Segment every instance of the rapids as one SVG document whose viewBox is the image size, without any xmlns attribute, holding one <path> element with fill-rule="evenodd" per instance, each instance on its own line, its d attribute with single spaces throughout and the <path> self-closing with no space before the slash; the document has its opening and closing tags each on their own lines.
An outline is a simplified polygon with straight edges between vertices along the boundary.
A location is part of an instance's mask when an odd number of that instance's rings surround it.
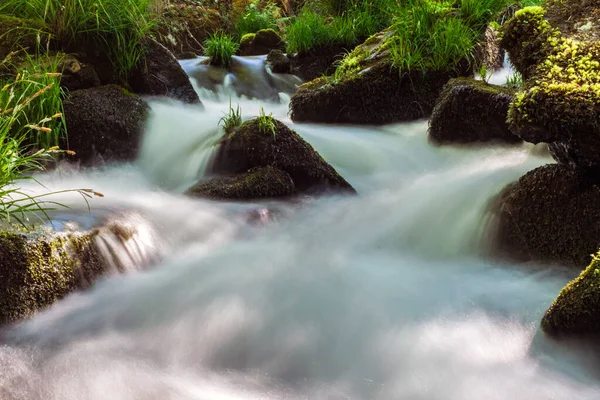
<svg viewBox="0 0 600 400">
<path fill-rule="evenodd" d="M 293 127 L 358 190 L 359 196 L 307 198 L 292 202 L 269 201 L 249 203 L 215 202 L 184 197 L 185 189 L 202 177 L 220 135 L 217 125 L 233 95 L 225 83 L 215 92 L 199 88 L 206 110 L 155 100 L 139 158 L 136 163 L 91 170 L 66 168 L 36 177 L 50 190 L 91 186 L 106 196 L 90 200 L 91 214 L 78 196 L 64 193 L 58 200 L 70 206 L 68 213 L 56 213 L 55 222 L 68 217 L 84 227 L 113 214 L 128 216 L 144 234 L 135 251 L 160 254 L 160 260 L 103 279 L 87 292 L 73 294 L 34 318 L 4 330 L 0 350 L 0 398 L 4 400 L 196 399 L 200 400 L 351 399 L 467 400 L 598 399 L 600 394 L 596 359 L 586 347 L 552 343 L 539 332 L 538 321 L 573 272 L 495 263 L 485 258 L 485 227 L 491 223 L 485 209 L 498 190 L 530 170 L 549 161 L 527 146 L 435 147 L 426 141 L 427 121 L 378 127 L 326 126 L 290 123 L 287 113 L 288 94 L 280 94 L 280 103 L 232 97 L 233 107 L 239 104 L 246 119 L 258 114 L 260 106 Z"/>
</svg>

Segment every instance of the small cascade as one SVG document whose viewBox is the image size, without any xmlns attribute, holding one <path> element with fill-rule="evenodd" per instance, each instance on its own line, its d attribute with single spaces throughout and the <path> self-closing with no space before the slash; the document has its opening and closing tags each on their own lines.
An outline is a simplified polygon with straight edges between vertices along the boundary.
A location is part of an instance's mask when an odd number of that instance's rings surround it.
<svg viewBox="0 0 600 400">
<path fill-rule="evenodd" d="M 224 94 L 226 98 L 234 95 L 240 97 L 244 96 L 250 99 L 265 100 L 276 102 L 280 101 L 280 93 L 291 94 L 295 91 L 298 85 L 302 83 L 301 79 L 293 75 L 287 74 L 274 74 L 266 62 L 266 56 L 255 56 L 245 57 L 233 56 L 229 70 L 209 65 L 207 56 L 194 59 L 180 61 L 183 68 L 195 84 L 202 98 L 220 99 Z"/>
</svg>

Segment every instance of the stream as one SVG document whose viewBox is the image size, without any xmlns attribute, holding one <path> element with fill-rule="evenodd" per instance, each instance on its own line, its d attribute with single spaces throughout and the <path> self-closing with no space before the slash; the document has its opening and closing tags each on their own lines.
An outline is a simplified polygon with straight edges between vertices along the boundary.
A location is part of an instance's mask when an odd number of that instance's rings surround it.
<svg viewBox="0 0 600 400">
<path fill-rule="evenodd" d="M 0 355 L 0 399 L 47 400 L 217 400 L 350 399 L 465 400 L 600 399 L 599 361 L 585 344 L 554 343 L 540 332 L 539 319 L 564 285 L 576 272 L 535 265 L 509 265 L 486 258 L 489 201 L 506 185 L 536 167 L 553 161 L 529 146 L 436 147 L 427 142 L 427 120 L 376 127 L 293 124 L 288 117 L 289 85 L 296 81 L 292 76 L 275 77 L 264 69 L 264 58 L 239 59 L 258 98 L 234 76 L 217 76 L 193 60 L 181 63 L 195 82 L 206 109 L 156 99 L 137 162 L 89 170 L 69 166 L 37 177 L 50 190 L 91 187 L 105 195 L 90 200 L 91 214 L 79 196 L 68 192 L 57 199 L 71 208 L 53 216 L 56 223 L 74 220 L 83 228 L 105 217 L 131 222 L 139 232 L 135 247 L 115 255 L 131 267 L 126 274 L 109 274 L 86 292 L 72 294 L 32 319 L 4 330 Z M 181 193 L 202 178 L 221 133 L 217 124 L 231 104 L 240 105 L 244 118 L 257 116 L 261 107 L 296 130 L 357 189 L 359 196 L 301 197 L 293 201 L 217 202 L 186 197 Z M 202 80 L 213 74 L 210 87 Z"/>
</svg>

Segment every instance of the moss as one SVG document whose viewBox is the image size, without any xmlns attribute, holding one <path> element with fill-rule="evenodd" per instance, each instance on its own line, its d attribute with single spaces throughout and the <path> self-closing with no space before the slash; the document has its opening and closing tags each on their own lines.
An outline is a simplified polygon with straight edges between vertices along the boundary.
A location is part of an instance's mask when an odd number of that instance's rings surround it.
<svg viewBox="0 0 600 400">
<path fill-rule="evenodd" d="M 289 73 L 291 68 L 291 62 L 289 58 L 280 50 L 275 49 L 270 51 L 267 57 L 267 62 L 270 66 L 273 73 Z"/>
<path fill-rule="evenodd" d="M 37 310 L 48 306 L 71 291 L 85 287 L 103 272 L 102 262 L 92 245 L 94 234 L 56 234 L 42 233 L 26 235 L 4 231 L 0 231 L 0 323 L 12 322 L 32 314 Z"/>
<path fill-rule="evenodd" d="M 325 188 L 353 192 L 352 186 L 347 182 L 305 141 L 295 132 L 279 121 L 273 120 L 275 128 L 275 136 L 270 132 L 262 132 L 258 119 L 254 119 L 244 123 L 232 133 L 224 136 L 212 166 L 212 172 L 219 174 L 235 174 L 244 173 L 253 168 L 271 166 L 288 174 L 292 179 L 298 192 L 317 190 Z"/>
<path fill-rule="evenodd" d="M 252 169 L 246 173 L 241 174 L 231 177 L 215 178 L 207 182 L 202 183 L 193 187 L 187 193 L 195 197 L 204 197 L 216 200 L 248 200 L 274 198 L 285 196 L 292 196 L 295 192 L 295 187 L 291 177 L 286 173 L 271 166 Z"/>
<path fill-rule="evenodd" d="M 282 40 L 280 35 L 274 30 L 269 28 L 270 29 L 262 29 L 255 33 L 251 33 L 243 35 L 240 41 L 239 54 L 243 56 L 247 56 L 268 54 L 270 51 L 275 49 L 283 51 L 285 50 L 285 42 Z"/>
<path fill-rule="evenodd" d="M 251 44 L 254 39 L 255 39 L 256 35 L 255 33 L 247 33 L 242 36 L 240 40 L 240 45 L 243 46 L 247 46 Z"/>
<path fill-rule="evenodd" d="M 545 332 L 554 336 L 577 335 L 600 335 L 600 254 L 596 254 L 587 268 L 575 279 L 565 286 L 545 314 L 541 322 L 541 327 Z"/>
<path fill-rule="evenodd" d="M 446 84 L 437 101 L 429 123 L 429 138 L 437 143 L 465 143 L 489 141 L 501 141 L 511 143 L 521 142 L 520 138 L 509 131 L 506 121 L 509 106 L 515 93 L 514 89 L 488 84 L 484 82 L 468 78 L 457 78 L 451 80 Z"/>
</svg>

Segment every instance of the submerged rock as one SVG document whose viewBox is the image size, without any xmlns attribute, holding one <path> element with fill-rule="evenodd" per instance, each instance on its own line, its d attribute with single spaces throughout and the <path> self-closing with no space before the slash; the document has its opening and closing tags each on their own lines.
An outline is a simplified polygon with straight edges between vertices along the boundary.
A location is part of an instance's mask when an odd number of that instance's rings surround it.
<svg viewBox="0 0 600 400">
<path fill-rule="evenodd" d="M 498 141 L 510 143 L 522 142 L 520 138 L 510 132 L 506 120 L 509 106 L 515 93 L 514 89 L 488 84 L 482 81 L 466 78 L 457 78 L 449 81 L 445 86 L 436 104 L 429 122 L 429 138 L 433 141 L 439 143 L 470 143 L 475 142 Z"/>
<path fill-rule="evenodd" d="M 150 38 L 145 45 L 145 53 L 136 67 L 132 72 L 128 81 L 133 91 L 141 95 L 164 96 L 187 103 L 192 104 L 200 103 L 200 100 L 192 85 L 188 76 L 182 68 L 173 54 L 164 46 Z"/>
<path fill-rule="evenodd" d="M 245 173 L 229 177 L 221 177 L 212 179 L 206 182 L 200 183 L 188 190 L 187 194 L 196 197 L 204 197 L 215 200 L 248 200 L 289 196 L 295 194 L 295 187 L 292 178 L 286 173 L 278 169 L 271 166 L 254 168 Z"/>
<path fill-rule="evenodd" d="M 262 29 L 255 33 L 250 33 L 245 35 L 241 38 L 239 50 L 239 55 L 244 56 L 251 56 L 268 54 L 272 50 L 278 50 L 285 51 L 285 43 L 281 38 L 278 33 L 271 29 Z"/>
<path fill-rule="evenodd" d="M 64 102 L 64 108 L 68 133 L 68 148 L 76 152 L 74 159 L 86 164 L 92 164 L 97 161 L 130 161 L 135 159 L 149 110 L 148 104 L 138 96 L 116 85 L 108 85 L 100 87 L 74 91 Z"/>
<path fill-rule="evenodd" d="M 280 50 L 271 50 L 268 54 L 267 58 L 267 62 L 269 65 L 273 73 L 290 73 L 291 67 L 291 62 L 289 58 Z"/>
<path fill-rule="evenodd" d="M 409 73 L 401 73 L 393 67 L 391 59 L 389 41 L 393 39 L 393 31 L 388 29 L 370 38 L 345 57 L 333 76 L 318 78 L 299 87 L 298 91 L 292 96 L 290 104 L 291 116 L 294 121 L 330 123 L 381 124 L 419 119 L 430 115 L 442 88 L 450 78 L 458 76 L 456 71 L 432 71 L 424 73 L 416 70 Z"/>
<path fill-rule="evenodd" d="M 547 333 L 554 336 L 583 336 L 600 334 L 600 260 L 599 255 L 595 255 L 590 264 L 578 277 L 565 286 L 545 314 L 541 322 L 542 329 Z"/>
<path fill-rule="evenodd" d="M 570 265 L 580 268 L 590 262 L 590 255 L 600 249 L 600 203 L 596 200 L 600 199 L 600 178 L 589 171 L 560 164 L 551 164 L 530 171 L 516 182 L 506 187 L 501 193 L 493 206 L 493 212 L 497 218 L 492 235 L 493 252 L 499 255 L 520 261 L 529 261 Z"/>
<path fill-rule="evenodd" d="M 0 324 L 13 322 L 33 314 L 37 310 L 47 307 L 70 292 L 88 287 L 92 282 L 104 272 L 104 264 L 102 258 L 93 245 L 95 233 L 70 234 L 54 233 L 30 235 L 0 231 Z"/>
<path fill-rule="evenodd" d="M 227 175 L 245 173 L 253 168 L 270 166 L 286 173 L 291 177 L 297 191 L 302 192 L 329 189 L 355 193 L 351 185 L 343 178 L 305 141 L 295 132 L 281 122 L 270 117 L 266 116 L 248 121 L 234 131 L 224 136 L 211 167 L 213 173 Z"/>
</svg>

